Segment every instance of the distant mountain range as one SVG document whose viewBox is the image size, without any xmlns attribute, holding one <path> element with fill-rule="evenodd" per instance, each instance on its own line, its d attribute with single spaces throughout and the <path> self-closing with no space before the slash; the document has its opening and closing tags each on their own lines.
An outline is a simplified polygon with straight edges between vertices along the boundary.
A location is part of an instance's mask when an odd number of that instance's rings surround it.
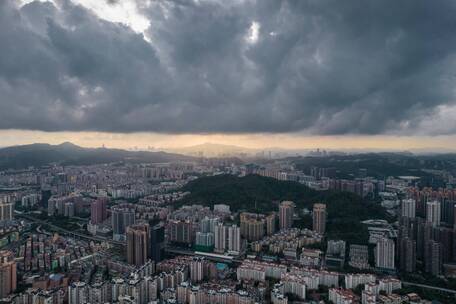
<svg viewBox="0 0 456 304">
<path fill-rule="evenodd" d="M 32 166 L 39 167 L 54 163 L 65 165 L 86 165 L 126 161 L 131 162 L 145 162 L 156 163 L 195 160 L 190 156 L 186 156 L 172 153 L 162 152 L 128 151 L 119 149 L 97 148 L 85 148 L 66 142 L 58 145 L 42 144 L 38 143 L 28 145 L 14 146 L 0 149 L 0 169 L 23 169 Z"/>
</svg>

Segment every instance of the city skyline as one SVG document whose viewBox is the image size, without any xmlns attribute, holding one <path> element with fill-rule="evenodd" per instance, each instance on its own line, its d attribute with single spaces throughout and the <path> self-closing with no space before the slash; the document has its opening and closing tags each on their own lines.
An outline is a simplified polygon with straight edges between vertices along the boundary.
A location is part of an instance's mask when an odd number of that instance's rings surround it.
<svg viewBox="0 0 456 304">
<path fill-rule="evenodd" d="M 0 0 L 0 303 L 25 304 L 256 304 L 331 303 L 335 304 L 456 303 L 456 1 L 393 0 Z"/>
<path fill-rule="evenodd" d="M 66 142 L 70 142 L 82 147 L 93 148 L 105 147 L 110 148 L 117 148 L 129 150 L 147 150 L 151 147 L 155 150 L 173 151 L 206 144 L 223 145 L 254 150 L 281 150 L 300 151 L 322 149 L 333 151 L 361 152 L 408 151 L 416 153 L 454 153 L 456 149 L 454 144 L 456 137 L 451 135 L 431 136 L 390 136 L 386 135 L 326 136 L 303 136 L 296 134 L 164 134 L 147 132 L 135 133 L 76 132 L 50 132 L 23 130 L 0 130 L 1 141 L 0 148 L 38 143 L 59 144 Z"/>
</svg>

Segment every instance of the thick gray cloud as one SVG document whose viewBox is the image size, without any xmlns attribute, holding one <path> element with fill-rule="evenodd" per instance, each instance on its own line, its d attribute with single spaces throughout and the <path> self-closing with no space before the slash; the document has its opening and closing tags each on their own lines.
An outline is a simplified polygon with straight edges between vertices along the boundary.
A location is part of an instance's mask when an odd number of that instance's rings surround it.
<svg viewBox="0 0 456 304">
<path fill-rule="evenodd" d="M 384 1 L 266 0 L 249 1 L 175 0 L 137 1 L 142 13 L 151 21 L 145 37 L 123 25 L 99 19 L 95 14 L 69 0 L 58 0 L 58 8 L 50 3 L 34 2 L 21 7 L 12 0 L 0 0 L 0 127 L 49 131 L 72 130 L 90 130 L 120 132 L 146 131 L 180 133 L 205 132 L 304 132 L 316 134 L 456 133 L 453 122 L 446 127 L 432 128 L 422 121 L 435 118 L 442 110 L 456 107 L 455 91 L 456 45 L 456 6 L 453 1 L 440 1 L 438 5 L 431 1 L 395 0 Z"/>
</svg>

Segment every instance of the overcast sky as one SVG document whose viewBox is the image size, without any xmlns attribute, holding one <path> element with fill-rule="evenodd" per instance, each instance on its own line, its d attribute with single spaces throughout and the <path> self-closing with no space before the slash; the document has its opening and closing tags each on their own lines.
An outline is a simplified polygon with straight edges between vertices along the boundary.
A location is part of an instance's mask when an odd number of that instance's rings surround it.
<svg viewBox="0 0 456 304">
<path fill-rule="evenodd" d="M 79 132 L 125 134 L 136 132 L 163 134 L 250 136 L 269 134 L 292 137 L 343 137 L 347 139 L 376 137 L 427 138 L 423 145 L 432 146 L 434 137 L 454 138 L 456 131 L 456 2 L 451 1 L 385 0 L 333 0 L 173 0 L 56 0 L 52 1 L 0 0 L 0 128 L 3 134 L 26 134 L 14 130 L 57 132 L 68 131 L 77 136 Z"/>
</svg>

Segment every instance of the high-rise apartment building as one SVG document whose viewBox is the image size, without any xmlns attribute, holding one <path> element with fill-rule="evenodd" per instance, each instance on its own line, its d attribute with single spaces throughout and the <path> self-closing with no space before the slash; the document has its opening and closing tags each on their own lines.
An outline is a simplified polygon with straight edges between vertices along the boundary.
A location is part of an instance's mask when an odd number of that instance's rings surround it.
<svg viewBox="0 0 456 304">
<path fill-rule="evenodd" d="M 88 302 L 89 294 L 89 290 L 87 285 L 85 282 L 77 281 L 78 282 L 73 282 L 68 288 L 68 300 L 69 304 L 81 304 L 86 303 Z"/>
<path fill-rule="evenodd" d="M 266 234 L 269 235 L 273 235 L 276 231 L 276 213 L 274 212 L 265 217 L 267 218 L 265 219 L 266 223 Z"/>
<path fill-rule="evenodd" d="M 194 257 L 191 262 L 190 265 L 190 278 L 192 282 L 192 283 L 196 283 L 202 281 L 204 277 L 205 268 L 206 260 L 202 257 Z"/>
<path fill-rule="evenodd" d="M 425 243 L 425 254 L 424 259 L 425 271 L 433 275 L 437 276 L 441 274 L 442 262 L 442 248 L 440 243 L 431 240 Z"/>
<path fill-rule="evenodd" d="M 11 221 L 13 218 L 13 209 L 14 211 L 13 203 L 11 202 L 1 202 L 0 205 L 0 221 Z"/>
<path fill-rule="evenodd" d="M 416 241 L 408 237 L 403 237 L 405 238 L 398 239 L 399 244 L 399 265 L 401 270 L 407 272 L 414 272 L 416 269 Z"/>
<path fill-rule="evenodd" d="M 115 208 L 111 208 L 111 219 L 112 223 L 113 235 L 120 235 L 125 234 L 126 229 L 127 227 L 135 224 L 135 211 L 132 209 L 125 208 L 119 207 L 113 207 Z"/>
<path fill-rule="evenodd" d="M 346 251 L 346 242 L 342 240 L 329 240 L 327 243 L 327 249 L 326 254 L 330 256 L 338 256 L 345 257 Z"/>
<path fill-rule="evenodd" d="M 215 251 L 220 253 L 224 252 L 227 246 L 227 227 L 222 224 L 224 223 L 217 223 L 219 224 L 215 226 L 215 233 L 214 231 L 215 237 Z"/>
<path fill-rule="evenodd" d="M 440 202 L 436 201 L 430 201 L 426 203 L 426 221 L 430 223 L 435 227 L 440 225 L 441 217 L 441 206 Z"/>
<path fill-rule="evenodd" d="M 441 221 L 445 223 L 448 226 L 453 226 L 454 224 L 454 213 L 455 201 L 450 199 L 444 198 L 446 199 L 441 200 Z"/>
<path fill-rule="evenodd" d="M 257 241 L 264 237 L 265 231 L 265 216 L 261 214 L 249 213 L 243 212 L 240 216 L 240 225 L 241 235 L 246 239 L 250 241 Z"/>
<path fill-rule="evenodd" d="M 169 222 L 169 227 L 170 231 L 169 235 L 171 243 L 172 242 L 181 245 L 185 245 L 189 246 L 193 243 L 194 235 L 193 225 L 192 221 L 186 220 L 185 221 L 181 220 L 172 220 L 170 221 Z"/>
<path fill-rule="evenodd" d="M 165 251 L 165 229 L 163 225 L 164 224 L 158 224 L 150 228 L 150 257 L 156 264 L 164 259 Z"/>
<path fill-rule="evenodd" d="M 92 284 L 88 289 L 88 303 L 110 303 L 111 301 L 110 296 L 111 298 L 111 286 L 110 282 L 104 281 L 102 282 L 97 282 Z"/>
<path fill-rule="evenodd" d="M 416 201 L 413 199 L 403 199 L 401 205 L 401 216 L 404 217 L 411 218 L 415 218 L 416 212 Z"/>
<path fill-rule="evenodd" d="M 136 224 L 131 226 L 127 227 L 126 233 L 127 243 L 127 262 L 134 265 L 139 266 L 144 265 L 147 261 L 149 257 L 150 245 L 150 226 L 147 224 Z"/>
<path fill-rule="evenodd" d="M 434 228 L 434 239 L 439 241 L 438 242 L 440 243 L 441 247 L 442 255 L 441 253 L 442 263 L 447 263 L 452 261 L 454 253 L 453 254 L 454 247 L 455 235 L 453 229 L 445 227 L 437 227 L 439 228 Z"/>
<path fill-rule="evenodd" d="M 395 247 L 394 240 L 387 238 L 383 237 L 378 240 L 376 247 L 376 257 L 375 255 L 376 261 L 376 267 L 379 268 L 384 269 L 391 270 L 395 269 Z"/>
<path fill-rule="evenodd" d="M 313 205 L 313 230 L 317 232 L 317 233 L 324 234 L 326 230 L 326 220 L 327 216 L 326 209 L 326 204 L 318 203 Z"/>
<path fill-rule="evenodd" d="M 17 279 L 16 263 L 14 259 L 14 253 L 10 251 L 2 250 L 4 251 L 0 251 L 0 299 L 6 297 L 16 289 Z"/>
<path fill-rule="evenodd" d="M 91 203 L 91 223 L 95 225 L 98 224 L 102 223 L 107 217 L 107 208 L 108 198 L 106 197 L 99 197 L 99 198 Z"/>
<path fill-rule="evenodd" d="M 294 208 L 295 206 L 293 202 L 291 201 L 284 201 L 280 204 L 279 209 L 279 225 L 281 230 L 288 229 L 292 227 L 293 221 Z"/>
<path fill-rule="evenodd" d="M 352 267 L 360 269 L 365 269 L 370 267 L 369 262 L 368 250 L 368 246 L 364 245 L 351 244 L 349 248 L 349 265 Z"/>
<path fill-rule="evenodd" d="M 210 233 L 208 232 L 214 233 L 215 227 L 219 222 L 220 221 L 219 218 L 214 218 L 204 217 L 200 222 L 200 232 L 205 233 Z"/>
<path fill-rule="evenodd" d="M 241 250 L 241 242 L 240 229 L 237 225 L 233 225 L 229 227 L 228 228 L 228 250 L 234 252 L 240 252 Z"/>
</svg>

